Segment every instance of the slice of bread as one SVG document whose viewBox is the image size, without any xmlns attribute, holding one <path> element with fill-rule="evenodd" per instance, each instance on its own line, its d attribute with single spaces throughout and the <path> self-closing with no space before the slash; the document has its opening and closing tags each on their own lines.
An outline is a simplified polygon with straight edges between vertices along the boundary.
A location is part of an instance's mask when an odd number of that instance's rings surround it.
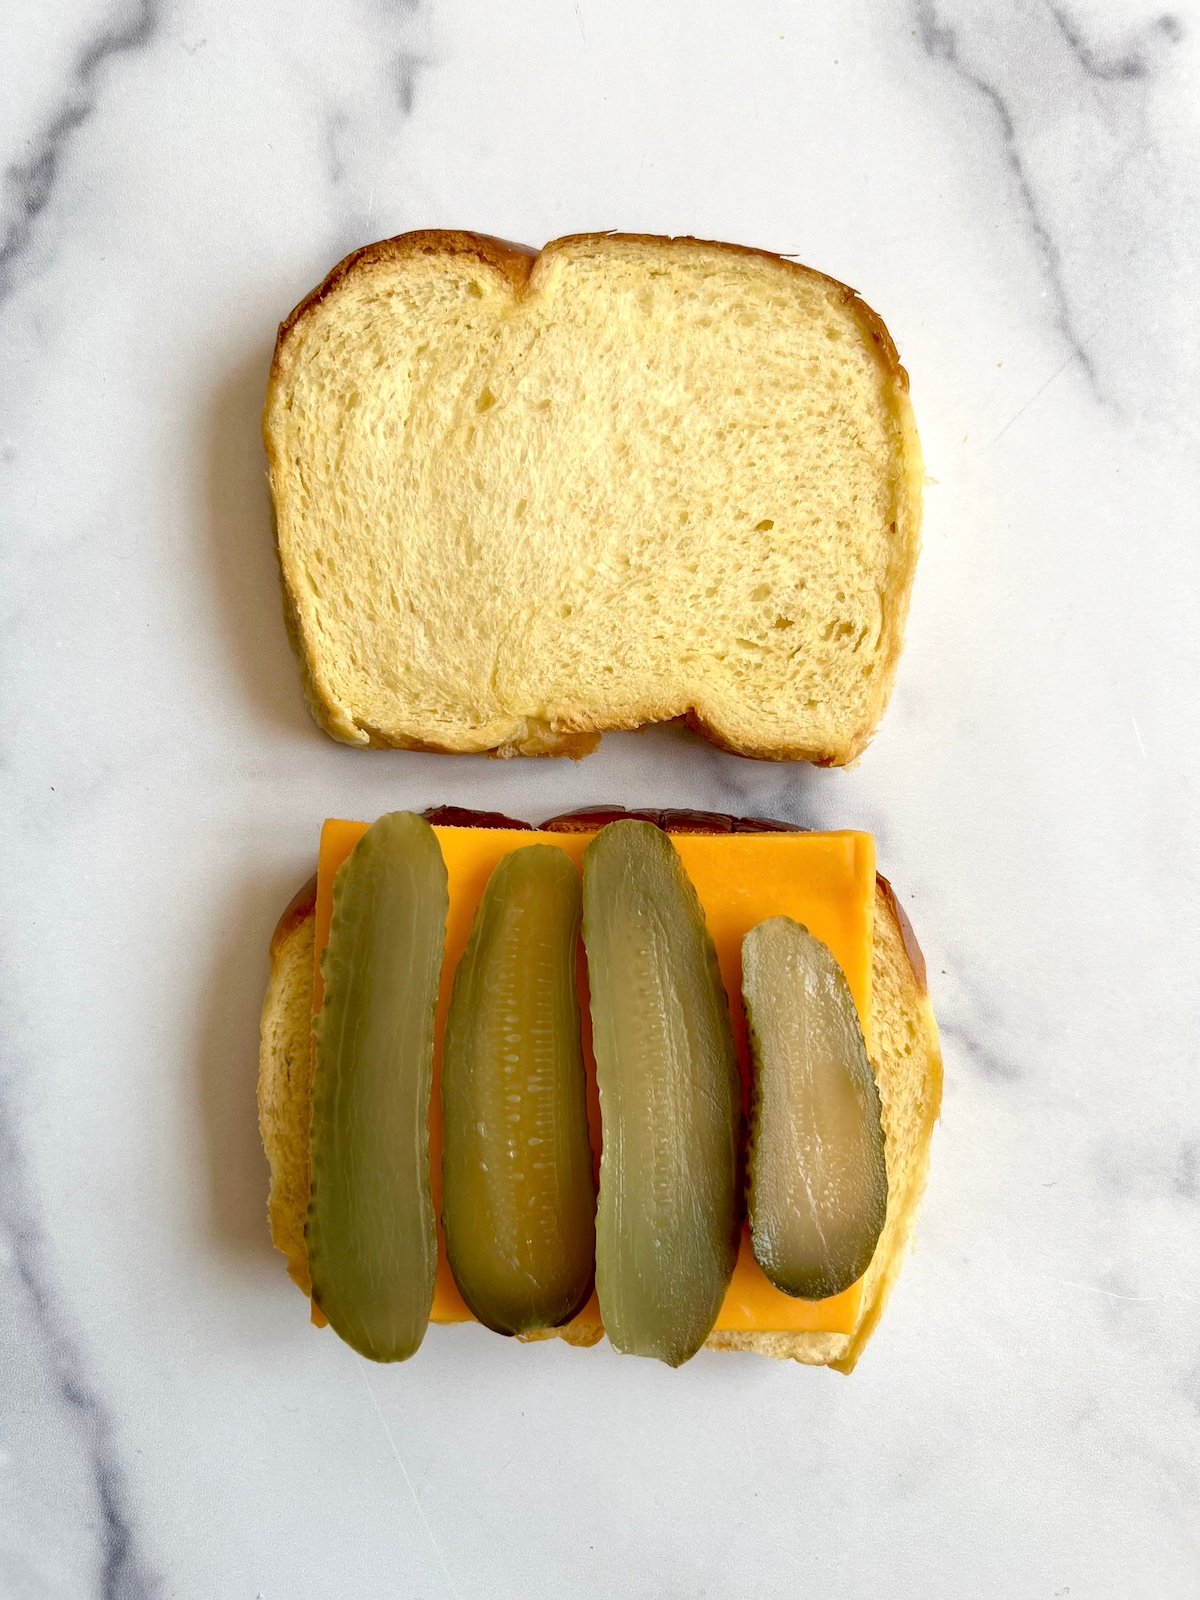
<svg viewBox="0 0 1200 1600">
<path fill-rule="evenodd" d="M 765 252 L 687 239 L 591 234 L 557 240 L 536 255 L 472 233 L 413 232 L 354 252 L 280 326 L 263 420 L 287 618 L 316 720 L 345 742 L 455 752 L 586 754 L 604 731 L 684 717 L 719 745 L 748 756 L 842 764 L 861 753 L 886 705 L 897 664 L 917 551 L 922 474 L 906 376 L 882 321 L 844 284 Z"/>
<path fill-rule="evenodd" d="M 885 1132 L 889 1195 L 885 1226 L 866 1278 L 860 1320 L 852 1333 L 712 1333 L 708 1348 L 751 1352 L 851 1371 L 878 1321 L 903 1259 L 926 1178 L 929 1148 L 941 1101 L 942 1069 L 936 1029 L 926 987 L 924 963 L 909 924 L 887 881 L 877 879 L 870 1053 L 880 1091 Z M 309 1183 L 308 1161 L 315 878 L 304 886 L 281 917 L 270 946 L 271 973 L 262 1015 L 259 1088 L 260 1126 L 270 1168 L 269 1221 L 273 1242 L 287 1259 L 288 1271 L 301 1289 L 310 1291 L 304 1233 Z M 578 1345 L 595 1345 L 604 1329 L 576 1321 L 564 1328 L 526 1336 L 530 1340 L 559 1337 Z"/>
</svg>

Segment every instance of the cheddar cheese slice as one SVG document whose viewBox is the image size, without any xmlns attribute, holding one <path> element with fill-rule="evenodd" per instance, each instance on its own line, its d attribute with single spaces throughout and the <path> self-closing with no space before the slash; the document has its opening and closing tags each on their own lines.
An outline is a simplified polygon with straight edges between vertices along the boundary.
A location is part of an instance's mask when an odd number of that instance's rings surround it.
<svg viewBox="0 0 1200 1600">
<path fill-rule="evenodd" d="M 845 974 L 869 1043 L 875 872 L 874 840 L 867 833 L 676 834 L 672 838 L 702 903 L 729 998 L 745 1092 L 749 1081 L 749 1057 L 741 999 L 741 942 L 752 926 L 778 914 L 793 917 L 829 947 Z M 437 1009 L 434 1082 L 430 1119 L 431 1165 L 435 1211 L 440 1215 L 441 1116 L 439 1085 L 441 1044 L 455 971 L 467 941 L 473 916 L 491 872 L 505 853 L 537 843 L 553 845 L 578 864 L 593 834 L 443 826 L 434 828 L 446 863 L 449 891 L 446 954 Z M 715 1327 L 722 1331 L 850 1333 L 858 1322 L 862 1282 L 830 1299 L 813 1303 L 788 1297 L 771 1285 L 755 1261 L 745 1232 L 732 1279 Z M 315 918 L 314 1016 L 322 1004 L 321 958 L 330 932 L 334 875 L 367 828 L 365 823 L 329 820 L 321 834 Z M 439 1221 L 439 1259 L 432 1320 L 443 1324 L 472 1320 L 450 1273 Z M 599 1111 L 587 1023 L 589 1015 L 585 964 L 580 952 L 579 979 L 592 1141 L 598 1166 L 600 1141 Z M 578 1317 L 581 1323 L 596 1324 L 600 1316 L 594 1296 Z"/>
</svg>

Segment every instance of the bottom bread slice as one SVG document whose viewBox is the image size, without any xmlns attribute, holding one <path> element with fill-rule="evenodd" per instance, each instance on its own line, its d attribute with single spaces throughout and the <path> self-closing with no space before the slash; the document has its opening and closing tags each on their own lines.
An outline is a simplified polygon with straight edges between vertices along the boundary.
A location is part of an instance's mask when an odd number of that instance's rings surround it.
<svg viewBox="0 0 1200 1600">
<path fill-rule="evenodd" d="M 851 1333 L 713 1332 L 706 1348 L 751 1351 L 774 1358 L 852 1371 L 876 1326 L 904 1258 L 927 1175 L 930 1142 L 941 1103 L 942 1069 L 937 1033 L 927 989 L 924 962 L 909 923 L 888 881 L 877 878 L 872 973 L 871 1057 L 881 1097 L 889 1188 L 886 1224 L 865 1279 L 859 1322 Z M 305 1294 L 310 1290 L 304 1234 L 309 1189 L 308 1138 L 310 1107 L 311 1029 L 316 877 L 301 888 L 280 919 L 270 946 L 271 971 L 261 1019 L 258 1102 L 261 1133 L 270 1169 L 268 1211 L 272 1241 L 286 1258 L 289 1273 Z M 601 1325 L 575 1321 L 567 1326 L 526 1336 L 531 1341 L 557 1337 L 579 1346 L 592 1346 L 604 1335 Z"/>
</svg>

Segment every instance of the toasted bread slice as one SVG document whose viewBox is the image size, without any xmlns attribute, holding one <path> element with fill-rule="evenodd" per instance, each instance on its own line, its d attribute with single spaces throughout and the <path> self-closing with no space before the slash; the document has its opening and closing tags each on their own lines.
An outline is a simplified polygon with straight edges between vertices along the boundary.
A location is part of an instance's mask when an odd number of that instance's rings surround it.
<svg viewBox="0 0 1200 1600">
<path fill-rule="evenodd" d="M 926 987 L 924 963 L 907 920 L 887 881 L 878 879 L 873 960 L 872 1061 L 880 1091 L 885 1132 L 889 1193 L 886 1223 L 867 1275 L 859 1322 L 852 1333 L 712 1333 L 708 1348 L 753 1351 L 777 1358 L 851 1371 L 876 1325 L 901 1264 L 925 1182 L 930 1142 L 940 1106 L 942 1073 L 937 1034 Z M 308 1147 L 315 879 L 304 886 L 281 917 L 270 946 L 271 972 L 262 1015 L 259 1088 L 260 1127 L 270 1167 L 269 1221 L 273 1242 L 287 1260 L 289 1273 L 306 1294 L 310 1290 L 304 1232 L 309 1190 Z M 603 1327 L 575 1321 L 566 1327 L 526 1336 L 531 1339 L 558 1337 L 579 1345 L 594 1345 L 603 1335 Z"/>
<path fill-rule="evenodd" d="M 886 705 L 900 652 L 918 541 L 922 472 L 906 377 L 883 323 L 848 287 L 768 253 L 687 239 L 592 234 L 559 239 L 535 255 L 471 233 L 410 233 L 354 252 L 280 326 L 263 419 L 286 611 L 315 717 L 345 742 L 456 752 L 585 754 L 605 731 L 684 717 L 718 744 L 744 755 L 841 765 L 861 753 Z"/>
</svg>

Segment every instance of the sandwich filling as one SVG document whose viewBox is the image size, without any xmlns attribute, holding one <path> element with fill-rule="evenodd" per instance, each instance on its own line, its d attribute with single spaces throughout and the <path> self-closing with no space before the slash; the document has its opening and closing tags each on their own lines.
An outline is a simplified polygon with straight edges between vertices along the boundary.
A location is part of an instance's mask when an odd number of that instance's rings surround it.
<svg viewBox="0 0 1200 1600">
<path fill-rule="evenodd" d="M 790 917 L 826 945 L 843 973 L 869 1045 L 871 1037 L 871 986 L 875 882 L 875 843 L 869 834 L 841 833 L 675 834 L 672 839 L 700 899 L 729 999 L 746 1109 L 750 1067 L 742 1003 L 742 941 L 751 928 L 771 917 Z M 430 1160 L 438 1228 L 438 1258 L 431 1320 L 442 1324 L 473 1320 L 450 1271 L 440 1225 L 442 1126 L 440 1076 L 442 1042 L 456 968 L 466 946 L 473 916 L 495 866 L 511 851 L 538 845 L 554 846 L 578 865 L 593 834 L 438 825 L 435 830 L 446 864 L 449 900 L 445 954 L 435 1020 L 434 1084 L 430 1110 Z M 744 1230 L 733 1275 L 714 1330 L 735 1333 L 850 1333 L 857 1326 L 862 1300 L 861 1280 L 831 1298 L 815 1301 L 793 1298 L 772 1285 L 755 1260 L 748 1232 Z M 368 827 L 363 822 L 327 820 L 321 835 L 315 915 L 314 1017 L 324 1003 L 320 960 L 330 935 L 334 876 Z M 578 978 L 593 1157 L 599 1162 L 600 1122 L 590 1036 L 586 967 L 581 950 Z M 578 1323 L 595 1326 L 600 1319 L 595 1297 L 578 1313 Z"/>
</svg>

